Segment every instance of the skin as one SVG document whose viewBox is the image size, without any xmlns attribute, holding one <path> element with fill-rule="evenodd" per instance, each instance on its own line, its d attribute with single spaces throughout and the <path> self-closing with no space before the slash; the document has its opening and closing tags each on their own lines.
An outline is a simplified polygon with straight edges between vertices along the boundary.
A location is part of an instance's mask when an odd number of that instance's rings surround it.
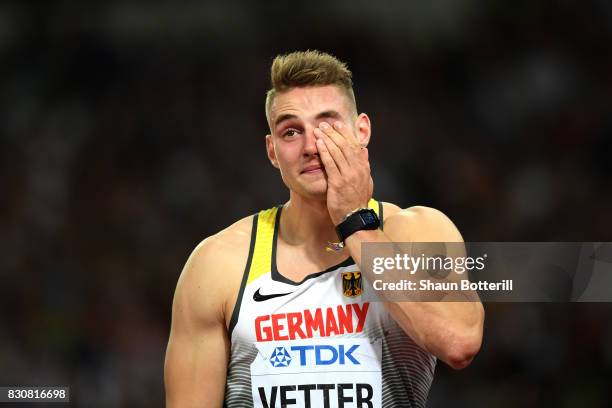
<svg viewBox="0 0 612 408">
<path fill-rule="evenodd" d="M 361 242 L 462 242 L 462 237 L 452 222 L 439 211 L 424 207 L 400 208 L 392 204 L 384 203 L 384 230 L 359 231 L 347 238 L 345 250 L 334 252 L 324 251 L 328 241 L 336 241 L 335 225 L 339 224 L 349 212 L 367 205 L 373 190 L 367 147 L 371 134 L 371 123 L 366 113 L 357 115 L 346 97 L 335 85 L 291 89 L 277 95 L 270 110 L 270 134 L 265 137 L 268 159 L 279 171 L 290 192 L 290 199 L 285 205 L 281 216 L 277 246 L 277 263 L 279 271 L 287 278 L 297 282 L 310 273 L 326 269 L 350 256 L 361 266 Z M 172 325 L 165 363 L 165 378 L 167 407 L 222 407 L 230 345 L 227 331 L 248 254 L 252 217 L 247 217 L 201 243 L 192 253 L 179 278 L 173 304 Z M 384 303 L 394 319 L 417 344 L 454 368 L 461 369 L 470 363 L 481 346 L 484 314 L 481 302 L 389 302 Z M 295 259 L 302 260 L 296 266 Z"/>
</svg>

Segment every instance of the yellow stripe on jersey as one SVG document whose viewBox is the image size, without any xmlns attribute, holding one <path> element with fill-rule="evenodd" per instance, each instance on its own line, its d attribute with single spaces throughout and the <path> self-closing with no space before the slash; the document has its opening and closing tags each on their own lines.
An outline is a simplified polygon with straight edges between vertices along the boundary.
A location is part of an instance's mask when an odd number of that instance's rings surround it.
<svg viewBox="0 0 612 408">
<path fill-rule="evenodd" d="M 272 253 L 276 214 L 279 208 L 275 207 L 270 209 L 261 211 L 258 216 L 257 227 L 255 242 L 251 264 L 249 269 L 247 283 L 248 284 L 262 275 L 271 271 Z"/>
<path fill-rule="evenodd" d="M 374 210 L 378 216 L 380 216 L 379 211 L 379 202 L 376 200 L 372 198 L 371 198 L 368 203 L 368 208 Z M 382 224 L 382 219 L 381 222 Z"/>
</svg>

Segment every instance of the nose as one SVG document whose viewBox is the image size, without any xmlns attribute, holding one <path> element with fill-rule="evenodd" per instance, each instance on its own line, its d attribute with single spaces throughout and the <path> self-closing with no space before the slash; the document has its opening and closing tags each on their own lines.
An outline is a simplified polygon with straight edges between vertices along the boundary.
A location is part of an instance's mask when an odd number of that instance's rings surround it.
<svg viewBox="0 0 612 408">
<path fill-rule="evenodd" d="M 303 151 L 305 157 L 314 156 L 319 156 L 318 150 L 316 146 L 316 138 L 314 134 L 314 129 L 315 128 L 311 127 L 306 130 L 304 141 L 304 146 Z"/>
</svg>

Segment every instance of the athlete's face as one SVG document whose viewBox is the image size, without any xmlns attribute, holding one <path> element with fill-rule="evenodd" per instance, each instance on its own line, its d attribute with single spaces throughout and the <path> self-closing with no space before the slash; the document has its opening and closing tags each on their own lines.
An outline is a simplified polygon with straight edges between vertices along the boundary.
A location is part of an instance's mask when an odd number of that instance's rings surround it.
<svg viewBox="0 0 612 408">
<path fill-rule="evenodd" d="M 333 123 L 339 120 L 352 129 L 352 137 L 356 137 L 362 145 L 366 146 L 370 135 L 370 122 L 366 114 L 355 115 L 348 98 L 336 85 L 294 88 L 288 91 L 277 94 L 270 109 L 270 121 L 271 135 L 267 135 L 266 140 L 268 156 L 272 164 L 280 170 L 283 181 L 290 190 L 307 197 L 325 197 L 327 189 L 326 175 L 318 154 L 314 130 L 322 122 Z"/>
</svg>

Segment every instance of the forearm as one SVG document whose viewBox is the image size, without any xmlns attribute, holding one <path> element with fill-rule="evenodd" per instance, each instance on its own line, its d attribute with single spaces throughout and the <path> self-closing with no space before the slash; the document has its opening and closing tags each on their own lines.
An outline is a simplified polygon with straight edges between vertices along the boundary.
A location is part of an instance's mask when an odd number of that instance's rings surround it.
<svg viewBox="0 0 612 408">
<path fill-rule="evenodd" d="M 428 297 L 423 298 L 418 292 L 408 293 L 403 301 L 392 300 L 385 297 L 385 291 L 377 292 L 391 315 L 407 334 L 420 346 L 433 354 L 454 368 L 463 368 L 469 363 L 480 347 L 484 314 L 481 303 L 476 298 L 457 302 L 445 301 L 445 294 L 427 293 Z M 345 243 L 350 254 L 359 267 L 366 279 L 371 282 L 381 277 L 372 273 L 370 268 L 362 267 L 362 243 L 392 243 L 393 241 L 382 230 L 371 230 L 369 231 L 360 231 L 350 236 Z M 418 281 L 419 275 L 413 275 L 403 272 L 401 277 Z M 394 253 L 391 244 L 388 248 L 390 254 Z M 443 301 L 422 301 L 431 298 Z M 459 293 L 459 297 L 470 294 Z"/>
<path fill-rule="evenodd" d="M 419 345 L 455 369 L 461 369 L 469 364 L 480 348 L 482 336 L 482 320 L 484 315 L 481 303 L 477 302 L 385 302 L 387 308 L 394 319 L 411 338 Z"/>
</svg>

